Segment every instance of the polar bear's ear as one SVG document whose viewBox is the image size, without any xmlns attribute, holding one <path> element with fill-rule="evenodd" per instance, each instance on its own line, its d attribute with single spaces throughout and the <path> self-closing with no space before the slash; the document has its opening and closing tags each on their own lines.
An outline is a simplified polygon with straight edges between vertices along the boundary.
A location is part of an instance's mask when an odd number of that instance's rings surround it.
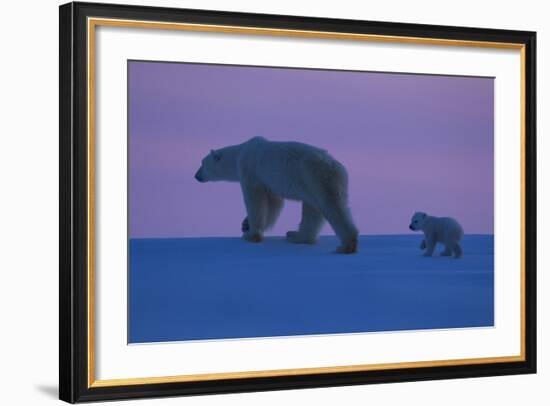
<svg viewBox="0 0 550 406">
<path fill-rule="evenodd" d="M 211 150 L 210 153 L 211 154 L 213 158 L 216 162 L 220 160 L 221 158 L 220 154 L 213 150 Z"/>
<path fill-rule="evenodd" d="M 427 216 L 427 214 L 426 213 L 422 213 L 422 218 L 428 217 Z"/>
</svg>

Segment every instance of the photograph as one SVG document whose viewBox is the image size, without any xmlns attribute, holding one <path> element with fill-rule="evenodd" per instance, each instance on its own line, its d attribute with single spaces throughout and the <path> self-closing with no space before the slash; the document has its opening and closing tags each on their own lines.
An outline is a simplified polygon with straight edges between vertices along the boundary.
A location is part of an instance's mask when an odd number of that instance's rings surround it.
<svg viewBox="0 0 550 406">
<path fill-rule="evenodd" d="M 59 7 L 59 398 L 67 402 L 79 402 L 391 383 L 537 373 L 536 273 L 537 221 L 536 211 L 536 32 L 512 24 L 491 28 L 479 21 L 460 25 L 438 17 L 430 24 L 357 14 L 357 18 L 223 10 L 75 2 Z"/>
<path fill-rule="evenodd" d="M 238 65 L 147 60 L 127 60 L 128 229 L 128 344 L 216 340 L 448 329 L 492 328 L 494 324 L 495 77 Z"/>
</svg>

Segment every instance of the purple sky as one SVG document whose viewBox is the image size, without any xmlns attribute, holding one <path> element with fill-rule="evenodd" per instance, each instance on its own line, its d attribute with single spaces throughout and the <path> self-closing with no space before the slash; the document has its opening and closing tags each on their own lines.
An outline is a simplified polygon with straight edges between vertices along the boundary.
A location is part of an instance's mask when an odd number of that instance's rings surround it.
<svg viewBox="0 0 550 406">
<path fill-rule="evenodd" d="M 425 211 L 434 215 L 455 217 L 463 224 L 466 233 L 493 233 L 493 102 L 494 92 L 493 79 L 439 76 L 246 67 L 193 64 L 139 62 L 131 61 L 129 66 L 129 173 L 130 237 L 238 236 L 245 211 L 239 184 L 219 182 L 200 184 L 193 177 L 203 157 L 210 149 L 240 143 L 258 134 L 271 140 L 288 140 L 304 142 L 326 149 L 347 168 L 350 180 L 350 204 L 353 216 L 361 234 L 408 234 L 409 220 L 414 211 Z M 297 226 L 300 219 L 300 204 L 286 201 L 281 217 L 270 235 L 281 235 Z M 332 234 L 330 227 L 326 225 L 322 234 Z"/>
</svg>

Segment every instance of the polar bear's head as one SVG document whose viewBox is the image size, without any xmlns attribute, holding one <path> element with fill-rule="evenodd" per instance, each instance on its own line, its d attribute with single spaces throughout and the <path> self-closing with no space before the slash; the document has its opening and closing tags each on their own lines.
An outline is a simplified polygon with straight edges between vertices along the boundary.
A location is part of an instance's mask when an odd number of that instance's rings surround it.
<svg viewBox="0 0 550 406">
<path fill-rule="evenodd" d="M 421 230 L 423 229 L 425 220 L 426 220 L 427 216 L 427 214 L 423 212 L 415 212 L 411 219 L 411 224 L 409 225 L 409 229 L 414 231 Z"/>
<path fill-rule="evenodd" d="M 202 159 L 201 166 L 195 174 L 195 179 L 202 183 L 212 181 L 237 181 L 238 179 L 235 155 L 232 147 L 228 147 L 217 150 L 211 150 L 209 154 L 204 158 Z"/>
</svg>

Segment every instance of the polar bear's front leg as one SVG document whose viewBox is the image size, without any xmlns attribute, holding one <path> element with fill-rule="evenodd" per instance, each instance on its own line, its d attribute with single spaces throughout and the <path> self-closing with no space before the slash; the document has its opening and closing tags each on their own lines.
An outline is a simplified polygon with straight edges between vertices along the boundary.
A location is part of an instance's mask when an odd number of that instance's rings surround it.
<svg viewBox="0 0 550 406">
<path fill-rule="evenodd" d="M 264 230 L 270 229 L 274 225 L 277 220 L 282 209 L 284 204 L 284 200 L 280 197 L 270 192 L 266 191 L 265 193 L 266 205 L 265 215 L 263 227 Z"/>
<path fill-rule="evenodd" d="M 266 200 L 265 217 L 263 220 L 264 225 L 262 229 L 266 230 L 272 227 L 276 221 L 279 215 L 284 204 L 284 200 L 281 198 L 271 193 L 267 192 L 266 195 Z M 246 218 L 242 222 L 241 229 L 244 234 L 250 230 L 250 226 L 249 222 L 248 217 L 244 217 Z"/>
<path fill-rule="evenodd" d="M 243 233 L 247 232 L 250 228 L 248 220 L 248 216 L 247 218 L 246 216 L 241 225 L 241 229 Z"/>
<path fill-rule="evenodd" d="M 260 187 L 256 187 L 245 183 L 241 183 L 244 201 L 247 213 L 247 217 L 243 222 L 242 227 L 244 239 L 251 242 L 261 242 L 263 239 L 263 233 L 265 226 L 265 222 L 267 207 L 267 201 L 264 190 Z M 248 225 L 247 229 L 245 231 L 246 225 Z"/>
</svg>

